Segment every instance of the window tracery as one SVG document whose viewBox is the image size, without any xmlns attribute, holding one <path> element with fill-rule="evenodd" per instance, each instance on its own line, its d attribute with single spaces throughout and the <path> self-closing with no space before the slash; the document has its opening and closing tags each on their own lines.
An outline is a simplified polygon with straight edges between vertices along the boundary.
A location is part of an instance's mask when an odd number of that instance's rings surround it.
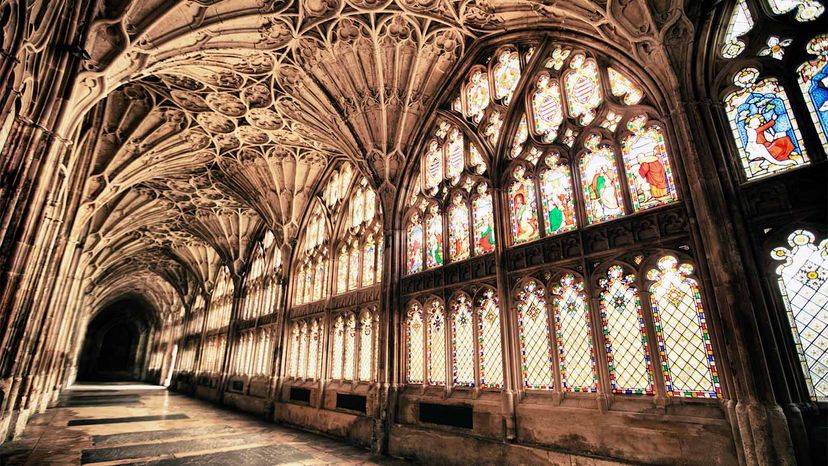
<svg viewBox="0 0 828 466">
<path fill-rule="evenodd" d="M 290 323 L 290 337 L 288 353 L 289 364 L 287 370 L 289 376 L 298 379 L 318 380 L 320 378 L 322 349 L 322 338 L 324 327 L 321 318 L 298 319 Z"/>
<path fill-rule="evenodd" d="M 295 278 L 296 290 L 293 301 L 298 305 L 319 301 L 327 296 L 327 282 L 330 234 L 327 220 L 327 213 L 320 202 L 316 202 L 304 233 L 304 236 L 300 242 L 301 248 L 300 260 L 296 263 L 298 271 Z"/>
<path fill-rule="evenodd" d="M 369 185 L 367 179 L 363 178 L 350 187 L 352 194 L 350 201 L 344 210 L 345 217 L 340 228 L 338 254 L 336 265 L 337 269 L 336 292 L 339 294 L 374 285 L 379 282 L 379 276 L 377 272 L 381 267 L 382 256 L 378 252 L 377 243 L 382 243 L 382 218 L 377 196 L 374 191 Z"/>
</svg>

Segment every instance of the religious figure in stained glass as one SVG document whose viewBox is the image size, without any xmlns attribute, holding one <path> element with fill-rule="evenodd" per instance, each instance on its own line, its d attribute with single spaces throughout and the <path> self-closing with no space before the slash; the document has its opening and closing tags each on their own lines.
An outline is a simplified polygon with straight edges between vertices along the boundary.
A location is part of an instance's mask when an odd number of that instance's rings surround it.
<svg viewBox="0 0 828 466">
<path fill-rule="evenodd" d="M 543 287 L 534 280 L 529 280 L 517 294 L 517 300 L 519 335 L 521 351 L 523 379 L 525 388 L 534 389 L 553 389 L 553 384 L 551 338 L 549 332 L 549 316 Z"/>
<path fill-rule="evenodd" d="M 646 115 L 640 115 L 631 119 L 627 125 L 631 134 L 624 138 L 621 145 L 627 177 L 634 208 L 637 211 L 670 203 L 678 200 L 663 134 L 660 128 L 655 125 L 646 126 L 647 120 Z"/>
<path fill-rule="evenodd" d="M 423 227 L 418 215 L 416 213 L 410 220 L 406 235 L 407 239 L 406 257 L 407 261 L 407 271 L 410 275 L 421 271 L 423 267 Z"/>
<path fill-rule="evenodd" d="M 808 42 L 806 49 L 810 54 L 817 55 L 816 59 L 803 63 L 798 70 L 798 80 L 812 119 L 824 148 L 828 152 L 828 35 L 820 35 Z"/>
<path fill-rule="evenodd" d="M 539 176 L 541 192 L 541 198 L 544 211 L 545 229 L 547 236 L 573 230 L 577 227 L 575 208 L 572 193 L 572 182 L 568 165 L 560 161 L 558 153 L 550 152 L 545 158 L 544 162 L 547 168 L 542 171 Z"/>
<path fill-rule="evenodd" d="M 570 69 L 564 75 L 563 81 L 567 104 L 570 116 L 577 118 L 580 125 L 587 125 L 595 118 L 597 109 L 603 101 L 603 93 L 601 87 L 599 70 L 595 60 L 588 58 L 582 53 L 575 53 L 570 62 Z"/>
<path fill-rule="evenodd" d="M 494 225 L 493 208 L 491 195 L 487 191 L 487 187 L 485 183 L 481 183 L 477 188 L 478 194 L 472 201 L 475 238 L 475 255 L 489 254 L 494 251 L 495 243 Z"/>
<path fill-rule="evenodd" d="M 514 179 L 509 188 L 509 198 L 513 236 L 513 244 L 519 244 L 534 240 L 539 237 L 537 222 L 536 204 L 535 195 L 535 187 L 532 178 L 526 174 L 524 166 L 519 166 L 514 169 L 513 177 Z"/>
<path fill-rule="evenodd" d="M 786 309 L 794 343 L 799 356 L 802 370 L 811 397 L 819 401 L 828 401 L 828 239 L 823 240 L 817 244 L 815 234 L 807 230 L 797 230 L 788 235 L 788 247 L 777 247 L 771 253 L 771 257 L 781 263 L 776 270 L 779 288 Z"/>
<path fill-rule="evenodd" d="M 443 228 L 442 217 L 437 210 L 436 206 L 433 206 L 429 216 L 426 221 L 427 225 L 426 236 L 426 264 L 427 268 L 433 268 L 443 265 L 444 260 L 443 253 Z"/>
<path fill-rule="evenodd" d="M 801 136 L 784 89 L 775 79 L 769 78 L 756 82 L 760 72 L 755 68 L 746 68 L 735 74 L 734 83 L 742 89 L 729 94 L 724 100 L 725 105 L 747 179 L 753 179 L 809 163 L 808 158 L 801 143 Z"/>
<path fill-rule="evenodd" d="M 648 270 L 647 279 L 656 281 L 650 286 L 650 300 L 662 362 L 663 373 L 668 393 L 675 396 L 717 398 L 721 393 L 719 382 L 699 287 L 696 281 L 689 276 L 693 273 L 693 267 L 689 264 L 679 264 L 674 256 L 663 256 L 657 263 L 657 269 Z"/>
<path fill-rule="evenodd" d="M 449 220 L 449 238 L 450 252 L 452 261 L 457 261 L 464 260 L 470 257 L 469 218 L 469 213 L 465 201 L 458 192 L 453 198 L 452 203 L 448 210 Z"/>
<path fill-rule="evenodd" d="M 588 137 L 585 143 L 586 151 L 581 157 L 579 163 L 586 207 L 587 217 L 587 222 L 591 224 L 605 221 L 623 216 L 624 212 L 623 200 L 617 171 L 614 151 L 610 145 L 600 143 L 599 135 L 593 134 Z"/>
</svg>

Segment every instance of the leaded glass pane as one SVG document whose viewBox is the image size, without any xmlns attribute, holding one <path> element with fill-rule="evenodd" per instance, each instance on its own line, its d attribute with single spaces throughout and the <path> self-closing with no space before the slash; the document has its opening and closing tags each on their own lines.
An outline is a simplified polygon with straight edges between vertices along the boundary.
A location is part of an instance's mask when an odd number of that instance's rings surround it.
<svg viewBox="0 0 828 466">
<path fill-rule="evenodd" d="M 820 35 L 808 42 L 806 49 L 810 54 L 818 55 L 816 59 L 803 63 L 798 70 L 798 81 L 803 94 L 810 114 L 824 149 L 828 152 L 828 35 Z"/>
<path fill-rule="evenodd" d="M 621 147 L 631 196 L 634 210 L 638 211 L 675 202 L 678 198 L 662 130 L 656 125 L 646 125 L 648 119 L 644 114 L 631 119 L 628 124 L 628 128 L 631 133 L 622 140 Z"/>
<path fill-rule="evenodd" d="M 407 271 L 410 275 L 421 271 L 423 267 L 423 229 L 419 217 L 415 215 L 410 221 L 407 231 L 407 246 L 406 251 L 407 267 Z"/>
<path fill-rule="evenodd" d="M 373 349 L 374 345 L 373 338 L 373 321 L 371 312 L 364 312 L 360 319 L 360 333 L 359 366 L 359 380 L 364 381 L 370 381 L 372 378 L 373 356 Z"/>
<path fill-rule="evenodd" d="M 476 70 L 471 75 L 466 90 L 467 117 L 470 117 L 475 123 L 479 123 L 485 110 L 489 106 L 490 100 L 489 81 L 487 72 L 481 70 Z"/>
<path fill-rule="evenodd" d="M 824 6 L 820 1 L 816 0 L 767 0 L 770 7 L 775 14 L 783 14 L 796 9 L 795 19 L 800 22 L 806 22 L 816 20 L 824 11 Z"/>
<path fill-rule="evenodd" d="M 592 392 L 596 390 L 597 379 L 593 349 L 593 337 L 590 323 L 588 306 L 584 292 L 583 282 L 577 279 L 571 274 L 566 274 L 561 279 L 559 284 L 552 291 L 556 320 L 557 339 L 562 385 L 565 390 L 577 392 Z"/>
<path fill-rule="evenodd" d="M 475 255 L 489 254 L 494 251 L 495 241 L 492 200 L 491 195 L 487 192 L 487 188 L 485 184 L 481 184 L 478 188 L 478 195 L 472 200 L 474 229 L 475 233 Z"/>
<path fill-rule="evenodd" d="M 807 164 L 809 160 L 803 145 L 797 123 L 794 117 L 785 91 L 776 79 L 768 78 L 757 82 L 759 71 L 755 68 L 745 68 L 735 75 L 734 81 L 741 89 L 730 94 L 725 98 L 724 102 L 745 174 L 748 179 L 754 179 Z"/>
<path fill-rule="evenodd" d="M 580 53 L 575 53 L 570 62 L 570 70 L 565 73 L 563 79 L 567 105 L 570 117 L 577 118 L 580 125 L 587 125 L 595 118 L 597 108 L 603 101 L 603 93 L 601 89 L 600 76 L 596 62 Z"/>
<path fill-rule="evenodd" d="M 345 334 L 345 322 L 341 315 L 334 320 L 333 333 L 331 371 L 331 379 L 342 379 L 343 373 L 343 361 Z"/>
<path fill-rule="evenodd" d="M 544 211 L 545 231 L 547 235 L 557 234 L 577 229 L 577 224 L 571 176 L 568 164 L 560 162 L 558 154 L 552 153 L 546 157 L 545 162 L 547 168 L 540 173 L 541 198 Z"/>
<path fill-rule="evenodd" d="M 530 175 L 526 174 L 525 170 L 523 166 L 519 166 L 514 169 L 513 180 L 509 188 L 509 199 L 513 238 L 513 244 L 519 244 L 534 240 L 539 238 L 537 216 L 534 181 Z"/>
<path fill-rule="evenodd" d="M 449 243 L 451 258 L 453 262 L 464 260 L 470 258 L 469 212 L 465 200 L 459 194 L 454 196 L 451 207 L 449 209 Z"/>
<path fill-rule="evenodd" d="M 657 280 L 650 287 L 650 298 L 662 362 L 662 367 L 668 393 L 676 396 L 695 397 L 718 397 L 720 393 L 717 372 L 699 288 L 697 282 L 688 276 L 693 270 L 689 263 L 677 268 L 677 259 L 672 256 L 664 256 L 658 262 L 658 269 L 653 269 L 648 272 L 648 280 Z"/>
<path fill-rule="evenodd" d="M 300 350 L 301 342 L 299 323 L 294 323 L 292 331 L 291 348 L 291 359 L 289 375 L 293 377 L 298 377 L 299 373 Z"/>
<path fill-rule="evenodd" d="M 340 293 L 347 291 L 348 275 L 348 263 L 349 255 L 346 249 L 343 249 L 340 253 L 338 260 L 337 267 L 337 291 Z"/>
<path fill-rule="evenodd" d="M 444 260 L 443 245 L 443 231 L 442 216 L 437 213 L 436 209 L 427 219 L 426 262 L 427 268 L 433 268 L 443 265 Z"/>
<path fill-rule="evenodd" d="M 536 80 L 536 89 L 532 95 L 531 100 L 532 114 L 535 132 L 542 136 L 544 142 L 551 142 L 555 140 L 564 118 L 560 87 L 557 81 L 547 74 L 543 74 Z"/>
<path fill-rule="evenodd" d="M 828 273 L 828 238 L 815 245 L 815 235 L 807 230 L 796 230 L 788 238 L 789 247 L 778 247 L 771 252 L 771 258 L 783 262 L 776 270 L 779 286 L 786 309 L 794 342 L 800 358 L 803 373 L 811 396 L 819 401 L 828 401 Z"/>
<path fill-rule="evenodd" d="M 309 378 L 318 379 L 318 373 L 320 349 L 320 332 L 319 323 L 317 320 L 313 320 L 310 327 L 309 355 L 308 362 L 308 372 L 307 377 Z"/>
<path fill-rule="evenodd" d="M 610 66 L 607 70 L 611 91 L 614 96 L 621 98 L 622 102 L 627 105 L 634 105 L 640 102 L 645 94 L 630 80 L 625 76 Z"/>
<path fill-rule="evenodd" d="M 471 301 L 466 295 L 461 295 L 453 302 L 451 311 L 452 337 L 451 341 L 453 369 L 453 385 L 458 386 L 475 386 L 475 361 L 474 336 L 475 336 Z"/>
<path fill-rule="evenodd" d="M 423 358 L 425 338 L 423 315 L 422 309 L 419 304 L 415 304 L 409 309 L 406 323 L 407 337 L 407 380 L 409 383 L 422 384 L 424 380 L 424 363 Z"/>
<path fill-rule="evenodd" d="M 429 304 L 428 315 L 428 355 L 427 359 L 428 373 L 428 382 L 432 385 L 444 385 L 446 382 L 446 339 L 445 318 L 443 306 L 439 301 L 435 299 Z"/>
<path fill-rule="evenodd" d="M 460 130 L 455 128 L 451 130 L 446 148 L 446 152 L 447 174 L 448 178 L 458 178 L 462 173 L 465 167 L 464 152 L 464 141 L 463 136 Z"/>
<path fill-rule="evenodd" d="M 552 366 L 552 357 L 551 338 L 549 332 L 549 318 L 544 290 L 536 281 L 528 281 L 517 295 L 518 321 L 524 386 L 529 389 L 552 389 L 554 385 Z"/>
<path fill-rule="evenodd" d="M 593 224 L 621 217 L 625 214 L 621 189 L 615 158 L 615 153 L 612 147 L 606 144 L 602 144 L 598 135 L 593 134 L 588 137 L 585 143 L 587 150 L 581 157 L 579 164 L 588 223 Z"/>
<path fill-rule="evenodd" d="M 435 188 L 443 179 L 443 162 L 442 151 L 436 139 L 429 142 L 428 150 L 425 155 L 425 188 Z"/>
<path fill-rule="evenodd" d="M 495 98 L 503 100 L 504 105 L 508 106 L 520 79 L 521 73 L 519 56 L 517 52 L 512 50 L 500 52 L 497 58 L 497 62 L 493 68 L 493 72 L 495 93 Z"/>
<path fill-rule="evenodd" d="M 360 260 L 360 253 L 359 249 L 355 247 L 350 253 L 350 260 L 348 282 L 348 286 L 349 290 L 353 290 L 357 288 L 359 284 Z"/>
<path fill-rule="evenodd" d="M 608 269 L 607 277 L 600 280 L 599 284 L 603 290 L 600 295 L 600 303 L 612 390 L 616 393 L 637 394 L 653 394 L 653 385 L 651 363 L 643 317 L 637 289 L 634 285 L 635 279 L 634 275 L 625 275 L 621 266 L 613 266 Z"/>
<path fill-rule="evenodd" d="M 307 378 L 307 372 L 309 348 L 309 339 L 307 322 L 300 322 L 300 343 L 299 352 L 298 377 L 303 378 Z"/>
<path fill-rule="evenodd" d="M 727 28 L 724 40 L 725 44 L 722 49 L 722 55 L 726 58 L 733 58 L 741 54 L 745 47 L 745 43 L 738 38 L 751 30 L 753 26 L 753 19 L 747 5 L 746 0 L 736 0 L 736 4 L 733 9 Z"/>
<path fill-rule="evenodd" d="M 493 289 L 487 289 L 482 292 L 477 302 L 479 351 L 480 359 L 480 380 L 481 386 L 492 388 L 501 388 L 503 383 L 503 367 L 501 343 L 501 334 L 500 313 L 497 295 Z"/>
<path fill-rule="evenodd" d="M 369 241 L 364 245 L 363 266 L 362 286 L 368 286 L 374 283 L 375 277 L 375 267 L 376 261 L 375 246 L 372 238 L 369 238 Z"/>
<path fill-rule="evenodd" d="M 345 380 L 353 380 L 354 376 L 355 364 L 356 326 L 355 316 L 353 314 L 349 314 L 346 321 L 344 351 L 343 374 L 342 378 Z"/>
</svg>

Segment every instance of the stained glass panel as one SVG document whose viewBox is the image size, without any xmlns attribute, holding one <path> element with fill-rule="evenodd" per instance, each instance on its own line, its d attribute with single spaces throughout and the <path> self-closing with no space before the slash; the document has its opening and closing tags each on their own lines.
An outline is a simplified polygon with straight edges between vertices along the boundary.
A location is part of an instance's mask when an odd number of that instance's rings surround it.
<svg viewBox="0 0 828 466">
<path fill-rule="evenodd" d="M 544 142 L 551 142 L 555 140 L 564 117 L 559 85 L 558 82 L 546 74 L 542 74 L 536 81 L 536 89 L 532 95 L 531 100 L 532 114 L 535 132 L 542 136 Z"/>
<path fill-rule="evenodd" d="M 624 138 L 621 144 L 628 184 L 633 203 L 634 210 L 638 211 L 671 203 L 677 201 L 677 194 L 662 130 L 656 125 L 646 126 L 647 118 L 644 114 L 631 119 L 627 126 L 632 134 Z"/>
<path fill-rule="evenodd" d="M 471 300 L 463 294 L 453 301 L 451 312 L 452 336 L 451 344 L 452 348 L 453 376 L 453 385 L 458 386 L 475 386 L 474 327 Z"/>
<path fill-rule="evenodd" d="M 356 331 L 357 332 L 355 315 L 349 314 L 346 319 L 345 338 L 343 372 L 342 378 L 345 380 L 354 380 L 355 360 Z"/>
<path fill-rule="evenodd" d="M 309 264 L 305 266 L 305 275 L 304 297 L 303 302 L 308 303 L 312 301 L 313 291 L 313 269 Z"/>
<path fill-rule="evenodd" d="M 481 184 L 478 188 L 478 195 L 472 200 L 474 229 L 475 233 L 475 255 L 489 254 L 494 251 L 495 241 L 492 200 L 491 195 L 487 192 L 487 188 L 485 184 Z"/>
<path fill-rule="evenodd" d="M 316 266 L 316 270 L 314 278 L 313 291 L 313 300 L 315 301 L 320 300 L 323 296 L 324 290 L 325 276 L 326 268 L 324 262 L 319 262 Z"/>
<path fill-rule="evenodd" d="M 497 58 L 497 62 L 493 68 L 495 98 L 503 100 L 504 105 L 508 106 L 520 79 L 521 73 L 519 56 L 517 52 L 512 50 L 508 50 L 500 53 Z"/>
<path fill-rule="evenodd" d="M 435 299 L 429 304 L 428 313 L 428 344 L 427 351 L 428 383 L 432 385 L 444 385 L 446 382 L 446 339 L 445 318 L 443 306 L 439 301 Z"/>
<path fill-rule="evenodd" d="M 817 246 L 815 234 L 807 230 L 796 230 L 788 238 L 789 247 L 778 247 L 771 252 L 771 258 L 783 262 L 776 269 L 780 290 L 786 308 L 794 342 L 798 351 L 802 369 L 811 396 L 819 401 L 828 401 L 828 239 L 823 240 Z"/>
<path fill-rule="evenodd" d="M 462 173 L 465 167 L 464 154 L 464 141 L 462 133 L 459 129 L 453 128 L 450 133 L 446 149 L 447 176 L 454 179 L 459 177 Z"/>
<path fill-rule="evenodd" d="M 349 290 L 355 290 L 359 285 L 360 259 L 360 252 L 358 248 L 354 247 L 350 252 L 349 267 L 348 286 Z"/>
<path fill-rule="evenodd" d="M 366 188 L 365 195 L 365 208 L 364 221 L 367 222 L 374 220 L 376 213 L 376 195 L 374 191 L 370 188 Z"/>
<path fill-rule="evenodd" d="M 407 345 L 407 380 L 409 383 L 422 384 L 424 380 L 424 362 L 423 357 L 424 351 L 425 337 L 423 315 L 422 310 L 419 304 L 413 304 L 408 312 L 406 327 L 407 333 L 406 337 Z"/>
<path fill-rule="evenodd" d="M 360 189 L 355 191 L 354 196 L 352 202 L 352 221 L 351 226 L 356 227 L 360 225 L 363 221 L 363 217 L 365 204 L 365 199 L 364 190 Z"/>
<path fill-rule="evenodd" d="M 561 378 L 563 387 L 566 391 L 583 392 L 592 392 L 596 391 L 597 377 L 593 352 L 593 337 L 590 324 L 588 307 L 584 291 L 583 281 L 577 279 L 571 274 L 565 274 L 561 279 L 559 284 L 552 289 L 553 305 L 555 310 L 557 339 Z"/>
<path fill-rule="evenodd" d="M 640 102 L 644 95 L 642 91 L 628 78 L 610 66 L 607 70 L 610 85 L 610 89 L 613 95 L 622 99 L 622 102 L 627 105 L 634 105 Z"/>
<path fill-rule="evenodd" d="M 492 388 L 501 388 L 503 381 L 503 367 L 501 341 L 501 334 L 500 313 L 498 299 L 494 290 L 489 288 L 482 292 L 477 303 L 478 323 L 480 381 L 481 386 Z"/>
<path fill-rule="evenodd" d="M 541 192 L 541 199 L 545 217 L 545 231 L 547 235 L 557 234 L 573 230 L 577 227 L 576 215 L 573 197 L 572 181 L 568 164 L 562 163 L 556 153 L 550 153 L 545 159 L 546 168 L 541 172 L 539 177 Z"/>
<path fill-rule="evenodd" d="M 603 101 L 603 93 L 601 89 L 600 77 L 598 67 L 595 61 L 580 53 L 575 53 L 570 62 L 570 69 L 564 75 L 563 79 L 567 105 L 570 117 L 577 118 L 580 125 L 588 125 L 595 117 L 597 108 Z"/>
<path fill-rule="evenodd" d="M 291 359 L 289 375 L 293 377 L 298 377 L 299 373 L 300 349 L 301 344 L 300 329 L 299 324 L 295 322 L 293 325 L 291 345 Z"/>
<path fill-rule="evenodd" d="M 798 70 L 798 81 L 814 124 L 824 149 L 828 152 L 828 35 L 820 35 L 808 42 L 806 49 L 810 54 L 818 55 L 816 59 L 803 63 Z"/>
<path fill-rule="evenodd" d="M 443 179 L 443 163 L 442 150 L 439 144 L 435 139 L 429 142 L 428 150 L 425 155 L 425 188 L 432 188 L 437 186 Z"/>
<path fill-rule="evenodd" d="M 588 137 L 585 143 L 587 150 L 581 157 L 579 163 L 588 224 L 592 224 L 609 220 L 623 216 L 625 214 L 622 195 L 613 147 L 600 143 L 600 137 L 594 134 Z"/>
<path fill-rule="evenodd" d="M 332 348 L 331 374 L 331 378 L 337 380 L 342 379 L 343 365 L 342 361 L 344 352 L 345 328 L 344 318 L 338 315 L 334 322 Z"/>
<path fill-rule="evenodd" d="M 458 194 L 453 199 L 451 207 L 449 209 L 449 235 L 450 257 L 453 262 L 464 260 L 470 258 L 469 212 L 465 200 Z"/>
<path fill-rule="evenodd" d="M 528 281 L 517 295 L 518 321 L 524 386 L 529 389 L 552 389 L 554 384 L 552 368 L 552 357 L 551 338 L 549 332 L 549 318 L 544 290 L 536 281 Z"/>
<path fill-rule="evenodd" d="M 340 293 L 347 291 L 348 275 L 348 264 L 349 254 L 347 250 L 343 248 L 340 253 L 337 263 L 337 291 Z"/>
<path fill-rule="evenodd" d="M 360 322 L 360 338 L 359 361 L 359 380 L 364 381 L 370 381 L 372 378 L 373 356 L 373 320 L 371 312 L 365 312 L 361 315 Z"/>
<path fill-rule="evenodd" d="M 320 347 L 320 332 L 319 323 L 317 320 L 313 320 L 310 327 L 308 369 L 307 378 L 318 379 L 318 375 Z"/>
<path fill-rule="evenodd" d="M 653 384 L 651 363 L 643 317 L 637 289 L 634 284 L 636 278 L 632 275 L 624 275 L 623 269 L 618 265 L 610 267 L 606 277 L 601 279 L 599 284 L 603 290 L 600 295 L 600 304 L 612 390 L 615 393 L 638 394 L 653 394 Z"/>
<path fill-rule="evenodd" d="M 309 346 L 309 339 L 307 322 L 300 322 L 300 338 L 298 370 L 297 374 L 299 378 L 307 378 L 307 369 Z"/>
<path fill-rule="evenodd" d="M 512 158 L 518 157 L 522 152 L 525 144 L 528 138 L 528 127 L 526 115 L 523 115 L 520 121 L 511 146 L 511 154 Z"/>
<path fill-rule="evenodd" d="M 535 196 L 535 187 L 531 175 L 527 175 L 523 166 L 517 166 L 514 171 L 513 176 L 513 180 L 509 188 L 509 200 L 513 238 L 513 244 L 519 244 L 534 240 L 539 238 L 536 201 Z"/>
<path fill-rule="evenodd" d="M 467 117 L 471 118 L 476 124 L 481 121 L 485 109 L 489 106 L 490 100 L 489 82 L 488 75 L 484 70 L 476 70 L 471 75 L 466 90 Z"/>
<path fill-rule="evenodd" d="M 818 0 L 768 0 L 769 5 L 775 14 L 783 14 L 796 9 L 795 19 L 800 22 L 806 22 L 816 20 L 824 11 L 824 7 Z"/>
<path fill-rule="evenodd" d="M 658 269 L 653 269 L 648 272 L 648 280 L 656 280 L 650 287 L 650 299 L 662 363 L 662 367 L 668 393 L 676 396 L 716 398 L 721 394 L 717 372 L 699 288 L 697 282 L 688 276 L 693 272 L 693 267 L 686 263 L 679 267 L 676 258 L 672 256 L 665 256 L 658 260 Z"/>
<path fill-rule="evenodd" d="M 304 304 L 304 289 L 306 278 L 306 271 L 304 267 L 300 267 L 300 271 L 297 275 L 296 281 L 296 285 L 295 300 L 296 304 Z"/>
<path fill-rule="evenodd" d="M 410 275 L 421 271 L 423 267 L 423 229 L 419 217 L 415 215 L 410 221 L 407 231 L 407 248 L 406 252 L 407 266 L 407 271 Z"/>
<path fill-rule="evenodd" d="M 757 82 L 759 71 L 754 68 L 745 68 L 736 75 L 734 81 L 741 89 L 730 94 L 724 100 L 725 106 L 739 151 L 743 168 L 748 179 L 754 179 L 810 163 L 802 143 L 802 139 L 785 91 L 776 79 L 768 78 Z"/>
<path fill-rule="evenodd" d="M 741 54 L 745 47 L 745 43 L 738 38 L 751 30 L 753 26 L 753 19 L 747 5 L 746 0 L 736 0 L 736 4 L 733 9 L 726 31 L 722 53 L 725 58 L 733 58 Z"/>
<path fill-rule="evenodd" d="M 443 265 L 444 260 L 443 245 L 443 231 L 442 216 L 435 211 L 427 219 L 426 261 L 427 268 L 433 268 Z"/>
<path fill-rule="evenodd" d="M 364 245 L 363 266 L 362 286 L 368 286 L 374 283 L 375 277 L 375 263 L 376 265 L 375 248 L 373 238 L 369 238 L 368 242 Z"/>
</svg>

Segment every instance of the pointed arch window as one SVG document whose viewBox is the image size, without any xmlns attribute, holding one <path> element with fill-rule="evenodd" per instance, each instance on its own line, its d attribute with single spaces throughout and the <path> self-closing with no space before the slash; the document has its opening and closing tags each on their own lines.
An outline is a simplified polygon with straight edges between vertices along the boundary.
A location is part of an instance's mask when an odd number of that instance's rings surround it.
<svg viewBox="0 0 828 466">
<path fill-rule="evenodd" d="M 541 171 L 539 177 L 541 196 L 544 213 L 544 226 L 547 235 L 552 235 L 577 229 L 577 216 L 574 203 L 572 181 L 568 164 L 561 161 L 560 155 L 552 150 L 544 159 L 545 168 Z"/>
<path fill-rule="evenodd" d="M 494 217 L 491 193 L 490 195 L 486 183 L 479 183 L 476 189 L 476 194 L 472 200 L 473 222 L 475 236 L 474 241 L 475 255 L 479 255 L 488 254 L 494 252 L 495 246 Z"/>
<path fill-rule="evenodd" d="M 427 336 L 427 374 L 428 384 L 433 385 L 445 385 L 446 381 L 446 339 L 445 310 L 441 301 L 437 299 L 433 299 L 428 303 L 427 312 L 428 325 Z"/>
<path fill-rule="evenodd" d="M 355 317 L 353 313 L 348 313 L 345 319 L 345 333 L 344 338 L 343 365 L 342 380 L 354 380 L 355 360 L 357 326 Z"/>
<path fill-rule="evenodd" d="M 749 32 L 753 27 L 754 23 L 753 18 L 747 4 L 746 0 L 736 0 L 736 3 L 732 11 L 731 16 L 726 29 L 724 44 L 721 52 L 723 57 L 728 58 L 733 58 L 741 54 L 745 47 L 745 43 L 739 38 Z"/>
<path fill-rule="evenodd" d="M 471 256 L 470 247 L 471 244 L 469 223 L 470 215 L 466 201 L 460 193 L 456 193 L 452 198 L 451 204 L 448 210 L 449 232 L 449 247 L 450 257 L 453 262 L 459 261 L 467 259 Z"/>
<path fill-rule="evenodd" d="M 406 324 L 407 364 L 406 374 L 408 383 L 417 384 L 422 384 L 425 379 L 425 370 L 424 372 L 425 360 L 424 356 L 425 350 L 425 324 L 423 310 L 421 304 L 414 302 L 409 308 L 407 313 Z"/>
<path fill-rule="evenodd" d="M 475 370 L 474 340 L 475 334 L 473 319 L 473 311 L 471 299 L 463 294 L 455 298 L 451 305 L 451 341 L 453 385 L 458 386 L 474 386 L 476 381 Z"/>
<path fill-rule="evenodd" d="M 562 277 L 557 285 L 552 288 L 552 295 L 553 307 L 555 311 L 556 333 L 562 385 L 565 390 L 577 392 L 595 392 L 597 387 L 597 377 L 594 354 L 594 341 L 590 322 L 588 305 L 584 292 L 583 281 L 577 279 L 571 274 L 567 273 Z"/>
<path fill-rule="evenodd" d="M 828 401 L 828 238 L 817 243 L 815 234 L 809 230 L 799 229 L 788 235 L 787 246 L 775 248 L 770 254 L 773 259 L 780 262 L 775 271 L 782 300 L 786 310 L 793 340 L 800 360 L 802 372 L 810 395 L 813 399 L 820 401 Z"/>
<path fill-rule="evenodd" d="M 503 368 L 501 338 L 501 319 L 498 299 L 494 290 L 489 287 L 480 292 L 476 305 L 476 310 L 478 317 L 478 335 L 480 360 L 479 365 L 481 386 L 491 388 L 500 388 L 503 383 Z"/>
<path fill-rule="evenodd" d="M 335 318 L 333 326 L 332 352 L 331 371 L 331 378 L 336 380 L 343 379 L 343 362 L 346 333 L 345 320 L 341 314 Z"/>
<path fill-rule="evenodd" d="M 436 205 L 430 208 L 430 212 L 426 218 L 426 268 L 432 268 L 442 266 L 444 261 L 443 238 L 443 218 Z"/>
<path fill-rule="evenodd" d="M 360 315 L 359 323 L 360 327 L 359 338 L 359 365 L 358 378 L 362 381 L 369 381 L 373 380 L 373 369 L 375 341 L 374 340 L 374 314 L 368 310 L 363 310 Z"/>
<path fill-rule="evenodd" d="M 824 149 L 828 152 L 828 87 L 826 83 L 828 79 L 828 35 L 822 34 L 809 41 L 806 47 L 807 52 L 818 57 L 813 60 L 807 61 L 798 68 L 798 81 L 811 117 Z"/>
<path fill-rule="evenodd" d="M 512 181 L 509 187 L 509 205 L 512 222 L 513 244 L 519 244 L 539 239 L 536 201 L 535 196 L 535 188 L 532 176 L 528 174 L 526 168 L 519 164 L 514 170 L 512 176 Z"/>
<path fill-rule="evenodd" d="M 825 9 L 823 5 L 818 0 L 766 0 L 774 14 L 783 14 L 796 9 L 795 20 L 801 22 L 807 22 L 815 20 L 823 14 Z"/>
<path fill-rule="evenodd" d="M 609 144 L 602 142 L 600 136 L 592 133 L 585 142 L 585 151 L 580 158 L 579 165 L 587 218 L 587 223 L 592 224 L 614 219 L 625 215 L 625 210 L 614 150 Z"/>
<path fill-rule="evenodd" d="M 759 71 L 755 68 L 747 67 L 738 72 L 734 78 L 734 83 L 740 89 L 729 94 L 724 100 L 726 109 L 745 175 L 748 180 L 759 178 L 807 164 L 809 160 L 802 142 L 802 138 L 785 90 L 775 78 L 759 79 Z"/>
<path fill-rule="evenodd" d="M 600 296 L 600 304 L 609 368 L 611 386 L 614 393 L 639 394 L 653 394 L 653 377 L 644 319 L 634 275 L 626 274 L 622 266 L 614 265 L 608 269 L 606 276 L 599 280 L 599 285 L 602 289 Z"/>
<path fill-rule="evenodd" d="M 628 135 L 622 139 L 621 146 L 630 194 L 633 202 L 633 210 L 638 211 L 675 202 L 678 198 L 662 130 L 658 125 L 652 124 L 648 125 L 646 115 L 639 115 L 631 118 L 627 125 Z"/>
<path fill-rule="evenodd" d="M 554 385 L 552 366 L 552 352 L 549 319 L 545 289 L 541 284 L 533 280 L 528 280 L 518 292 L 516 297 L 518 316 L 519 337 L 522 363 L 523 383 L 525 388 L 551 390 Z"/>
</svg>

